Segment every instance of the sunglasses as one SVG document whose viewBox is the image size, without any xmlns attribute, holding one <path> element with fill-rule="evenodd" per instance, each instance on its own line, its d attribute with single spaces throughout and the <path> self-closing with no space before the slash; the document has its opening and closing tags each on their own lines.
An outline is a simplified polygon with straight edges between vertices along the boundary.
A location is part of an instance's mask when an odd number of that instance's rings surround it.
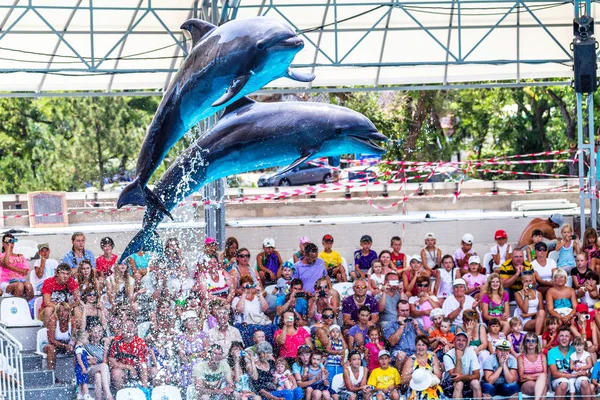
<svg viewBox="0 0 600 400">
<path fill-rule="evenodd" d="M 354 286 L 354 289 L 365 289 L 368 287 L 365 285 L 358 285 Z"/>
<path fill-rule="evenodd" d="M 429 287 L 429 284 L 425 283 L 426 284 L 418 284 L 417 287 L 423 287 L 421 288 L 425 287 Z"/>
<path fill-rule="evenodd" d="M 328 286 L 320 286 L 318 287 L 322 290 L 324 290 L 328 289 Z"/>
<path fill-rule="evenodd" d="M 16 238 L 9 238 L 9 239 L 3 242 L 3 243 L 7 244 L 14 243 L 18 242 L 18 239 Z"/>
<path fill-rule="evenodd" d="M 246 285 L 242 288 L 247 289 L 254 289 L 255 287 L 255 285 Z"/>
<path fill-rule="evenodd" d="M 333 319 L 335 318 L 333 314 L 329 314 L 327 315 L 322 315 L 322 318 L 325 319 Z"/>
<path fill-rule="evenodd" d="M 87 294 L 88 297 L 93 296 L 97 296 L 97 293 L 95 292 L 91 292 Z"/>
<path fill-rule="evenodd" d="M 530 339 L 525 339 L 525 343 L 530 344 L 537 344 L 538 340 L 537 339 L 529 338 Z"/>
<path fill-rule="evenodd" d="M 534 273 L 534 271 L 532 270 L 526 270 L 521 273 L 524 275 L 533 275 Z"/>
<path fill-rule="evenodd" d="M 250 255 L 248 254 L 241 254 L 236 257 L 240 258 L 250 258 Z"/>
</svg>

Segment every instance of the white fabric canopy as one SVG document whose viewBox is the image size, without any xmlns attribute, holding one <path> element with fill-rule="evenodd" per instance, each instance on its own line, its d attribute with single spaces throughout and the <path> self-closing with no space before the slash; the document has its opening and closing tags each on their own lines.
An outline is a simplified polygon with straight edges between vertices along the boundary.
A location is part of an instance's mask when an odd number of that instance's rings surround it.
<svg viewBox="0 0 600 400">
<path fill-rule="evenodd" d="M 400 85 L 492 81 L 518 81 L 526 79 L 572 78 L 571 52 L 573 4 L 556 1 L 533 1 L 437 0 L 335 0 L 236 0 L 225 2 L 231 7 L 219 8 L 224 18 L 241 18 L 253 15 L 263 15 L 288 21 L 300 32 L 305 41 L 305 47 L 294 60 L 295 65 L 316 74 L 312 87 Z M 183 0 L 33 0 L 0 0 L 0 89 L 5 92 L 163 90 L 184 57 L 184 37 L 178 27 L 189 17 L 202 14 L 202 1 Z M 287 79 L 280 79 L 269 84 L 271 88 L 307 88 Z"/>
</svg>

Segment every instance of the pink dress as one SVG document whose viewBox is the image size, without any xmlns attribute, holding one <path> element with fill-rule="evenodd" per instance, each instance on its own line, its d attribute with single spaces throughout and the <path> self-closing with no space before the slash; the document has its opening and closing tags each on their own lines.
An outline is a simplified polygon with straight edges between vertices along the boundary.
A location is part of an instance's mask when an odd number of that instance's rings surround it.
<svg viewBox="0 0 600 400">
<path fill-rule="evenodd" d="M 369 372 L 373 371 L 375 368 L 379 368 L 380 366 L 379 360 L 378 356 L 380 351 L 378 347 L 375 343 L 370 342 L 365 345 L 365 348 L 369 350 L 369 355 L 368 366 Z M 379 345 L 383 348 L 384 348 L 384 343 L 380 341 Z"/>
</svg>

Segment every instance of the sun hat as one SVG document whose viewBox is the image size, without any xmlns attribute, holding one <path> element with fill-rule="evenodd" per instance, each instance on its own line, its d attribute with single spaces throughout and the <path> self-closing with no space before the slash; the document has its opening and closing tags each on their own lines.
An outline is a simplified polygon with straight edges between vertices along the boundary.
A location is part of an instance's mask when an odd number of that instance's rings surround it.
<svg viewBox="0 0 600 400">
<path fill-rule="evenodd" d="M 417 391 L 422 391 L 428 388 L 432 385 L 433 381 L 433 374 L 429 370 L 422 368 L 417 368 L 412 374 L 412 378 L 409 385 L 412 390 Z"/>
</svg>

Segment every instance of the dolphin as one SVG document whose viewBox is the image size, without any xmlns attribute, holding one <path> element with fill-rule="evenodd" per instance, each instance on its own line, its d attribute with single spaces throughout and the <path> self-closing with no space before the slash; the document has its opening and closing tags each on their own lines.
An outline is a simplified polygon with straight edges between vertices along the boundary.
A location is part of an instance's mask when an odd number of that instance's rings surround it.
<svg viewBox="0 0 600 400">
<path fill-rule="evenodd" d="M 168 88 L 148 129 L 138 157 L 135 180 L 122 191 L 117 202 L 117 208 L 127 205 L 146 205 L 150 203 L 170 216 L 169 212 L 156 196 L 146 186 L 150 178 L 169 150 L 191 127 L 245 95 L 261 88 L 273 80 L 282 77 L 288 77 L 296 81 L 307 82 L 314 80 L 314 74 L 304 74 L 289 67 L 294 57 L 305 45 L 288 24 L 265 17 L 251 17 L 231 21 L 219 27 L 198 19 L 187 20 L 181 27 L 191 33 L 193 47 Z"/>
<path fill-rule="evenodd" d="M 377 129 L 370 120 L 360 113 L 343 107 L 319 103 L 295 102 L 271 103 L 256 103 L 246 97 L 227 107 L 223 116 L 214 127 L 182 153 L 155 185 L 154 195 L 160 199 L 169 211 L 184 199 L 206 184 L 219 178 L 264 168 L 289 165 L 282 173 L 309 159 L 351 153 L 382 154 L 386 151 L 375 142 L 388 140 Z M 159 251 L 161 244 L 155 229 L 164 218 L 164 212 L 150 203 L 145 211 L 142 228 L 130 242 L 121 257 L 121 261 L 141 249 Z"/>
</svg>

